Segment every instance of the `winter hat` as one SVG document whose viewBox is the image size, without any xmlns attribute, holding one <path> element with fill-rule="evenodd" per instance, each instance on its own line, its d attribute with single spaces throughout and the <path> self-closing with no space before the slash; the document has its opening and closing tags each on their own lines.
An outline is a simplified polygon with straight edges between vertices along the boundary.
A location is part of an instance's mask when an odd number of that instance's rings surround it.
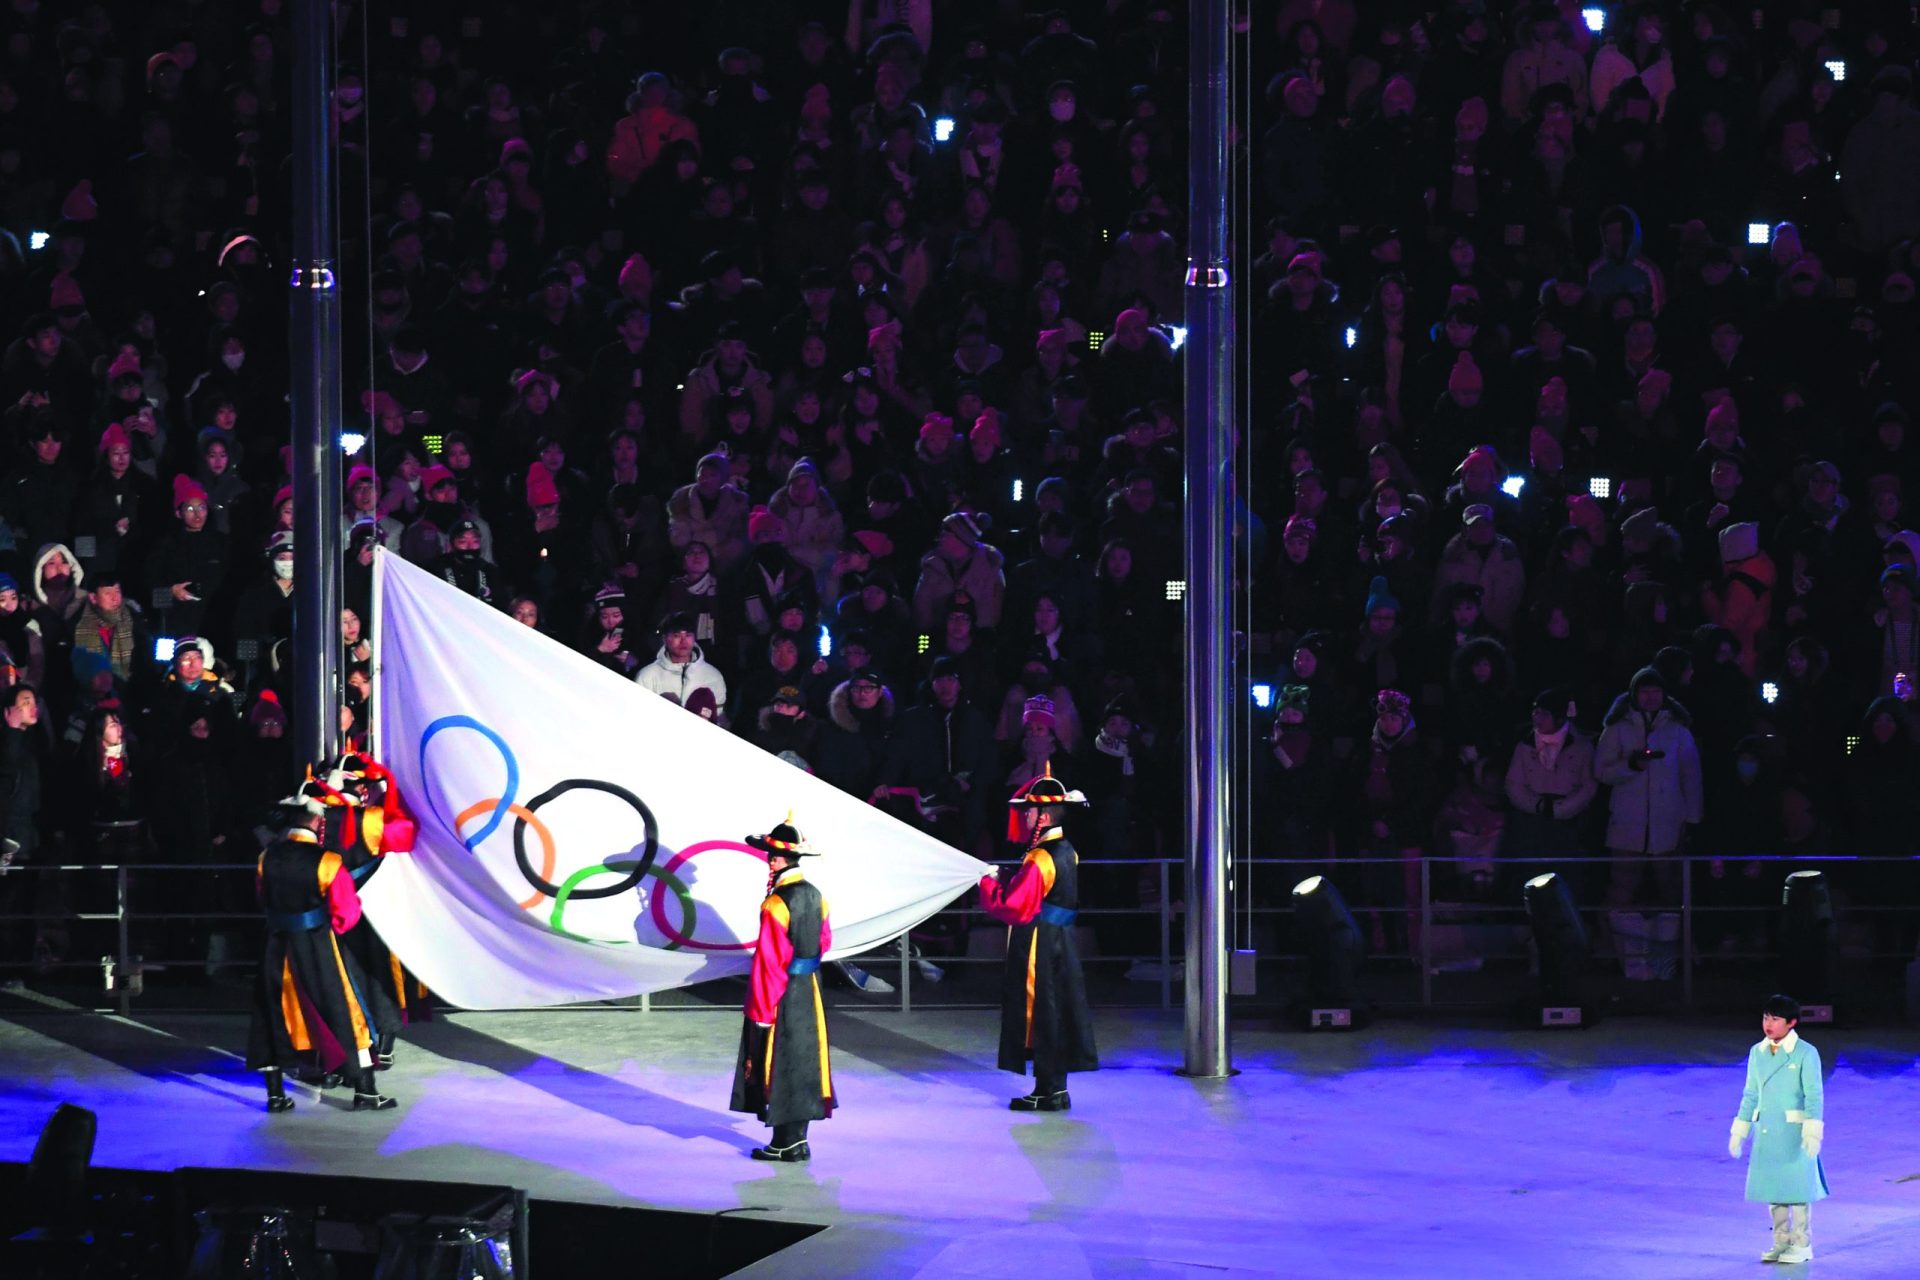
<svg viewBox="0 0 1920 1280">
<path fill-rule="evenodd" d="M 458 484 L 458 478 L 451 469 L 441 464 L 433 464 L 423 469 L 420 475 L 420 493 L 430 496 L 433 490 L 445 484 Z M 542 466 L 535 470 L 545 470 Z"/>
<path fill-rule="evenodd" d="M 294 502 L 294 491 L 292 485 L 288 484 L 280 487 L 275 493 L 272 504 L 273 509 L 277 512 L 281 506 Z"/>
<path fill-rule="evenodd" d="M 1653 666 L 1647 666 L 1638 670 L 1630 680 L 1629 691 L 1636 695 L 1643 688 L 1651 686 L 1660 688 L 1664 692 L 1667 688 L 1667 678 Z"/>
<path fill-rule="evenodd" d="M 86 305 L 84 295 L 78 283 L 71 274 L 63 271 L 55 275 L 51 282 L 48 307 L 56 312 L 65 311 L 75 312 L 84 310 Z"/>
<path fill-rule="evenodd" d="M 346 481 L 346 488 L 350 491 L 362 484 L 378 484 L 377 475 L 372 467 L 364 465 L 356 465 L 349 470 Z"/>
<path fill-rule="evenodd" d="M 943 530 L 952 533 L 963 541 L 970 543 L 977 543 L 983 539 L 983 531 L 974 513 L 963 511 L 955 511 L 943 519 L 941 526 Z"/>
<path fill-rule="evenodd" d="M 1597 500 L 1588 493 L 1576 493 L 1567 497 L 1568 521 L 1570 526 L 1591 532 L 1605 525 L 1605 516 Z"/>
<path fill-rule="evenodd" d="M 785 482 L 790 483 L 801 475 L 809 475 L 817 480 L 819 479 L 817 467 L 810 459 L 802 458 L 794 463 L 790 468 Z"/>
<path fill-rule="evenodd" d="M 534 509 L 559 505 L 561 496 L 552 472 L 542 465 L 535 465 L 529 468 L 526 483 L 527 504 Z"/>
<path fill-rule="evenodd" d="M 1760 532 L 1758 524 L 1751 522 L 1740 522 L 1725 527 L 1718 534 L 1719 553 L 1723 563 L 1732 564 L 1750 559 L 1758 555 L 1760 550 Z"/>
<path fill-rule="evenodd" d="M 696 475 L 710 467 L 716 467 L 724 472 L 731 471 L 731 457 L 724 451 L 715 451 L 704 455 L 699 459 L 696 465 Z"/>
<path fill-rule="evenodd" d="M 1462 521 L 1463 527 L 1469 527 L 1480 522 L 1491 522 L 1494 518 L 1494 511 L 1490 505 L 1482 503 L 1475 503 L 1464 507 L 1462 514 Z"/>
<path fill-rule="evenodd" d="M 626 595 L 624 589 L 616 585 L 609 584 L 601 587 L 594 595 L 593 602 L 595 608 L 615 607 L 624 608 L 626 604 Z"/>
<path fill-rule="evenodd" d="M 1912 530 L 1904 529 L 1893 534 L 1883 548 L 1883 554 L 1904 554 L 1911 564 L 1920 566 L 1920 534 Z M 1899 551 L 1892 550 L 1897 546 Z"/>
<path fill-rule="evenodd" d="M 123 351 L 112 360 L 107 372 L 107 382 L 112 383 L 125 377 L 142 378 L 143 372 L 140 358 L 137 353 Z"/>
<path fill-rule="evenodd" d="M 278 530 L 270 536 L 265 545 L 265 555 L 270 560 L 282 553 L 292 554 L 294 550 L 294 540 L 291 532 L 284 530 Z"/>
<path fill-rule="evenodd" d="M 61 219 L 77 223 L 91 222 L 98 217 L 98 203 L 93 193 L 92 179 L 82 178 L 72 187 L 63 199 L 60 209 Z"/>
<path fill-rule="evenodd" d="M 686 710 L 709 720 L 716 719 L 718 712 L 718 702 L 716 694 L 711 688 L 702 687 L 692 690 L 683 706 Z"/>
<path fill-rule="evenodd" d="M 1371 581 L 1365 607 L 1366 614 L 1370 617 L 1377 611 L 1383 609 L 1391 610 L 1396 616 L 1401 612 L 1400 601 L 1391 593 L 1385 576 L 1374 576 Z"/>
<path fill-rule="evenodd" d="M 1036 340 L 1036 350 L 1054 350 L 1064 352 L 1068 346 L 1068 336 L 1065 330 L 1060 328 L 1044 329 L 1038 333 Z"/>
<path fill-rule="evenodd" d="M 1412 705 L 1409 696 L 1396 689 L 1388 688 L 1377 691 L 1375 705 L 1375 715 L 1380 716 L 1388 714 L 1397 714 L 1410 721 L 1412 717 Z"/>
<path fill-rule="evenodd" d="M 1913 570 L 1903 563 L 1887 567 L 1880 576 L 1880 585 L 1883 591 L 1891 585 L 1906 591 L 1911 595 L 1916 591 Z"/>
<path fill-rule="evenodd" d="M 1645 507 L 1634 512 L 1620 524 L 1620 533 L 1623 540 L 1645 541 L 1650 542 L 1656 538 L 1659 526 L 1658 511 L 1652 507 Z"/>
<path fill-rule="evenodd" d="M 182 474 L 174 476 L 173 485 L 173 505 L 177 509 L 192 501 L 198 501 L 204 503 L 208 500 L 208 493 L 193 477 Z"/>
<path fill-rule="evenodd" d="M 871 556 L 877 558 L 885 558 L 894 552 L 894 543 L 885 533 L 875 530 L 859 530 L 852 535 L 852 539 Z"/>
<path fill-rule="evenodd" d="M 622 293 L 649 294 L 652 288 L 653 276 L 651 265 L 641 253 L 633 253 L 622 265 L 617 278 L 618 287 Z"/>
<path fill-rule="evenodd" d="M 1473 393 L 1478 395 L 1484 388 L 1484 377 L 1469 353 L 1462 351 L 1448 374 L 1447 390 L 1457 396 Z"/>
<path fill-rule="evenodd" d="M 475 520 L 470 518 L 464 518 L 454 522 L 448 533 L 449 540 L 455 539 L 467 533 L 480 534 L 481 530 L 479 523 Z"/>
<path fill-rule="evenodd" d="M 769 542 L 785 542 L 788 535 L 787 525 L 784 519 L 765 506 L 753 508 L 748 519 L 748 535 L 750 544 L 759 545 Z"/>
<path fill-rule="evenodd" d="M 989 442 L 996 447 L 1001 441 L 1001 429 L 998 416 L 993 410 L 989 409 L 979 415 L 969 433 L 969 440 L 975 442 Z"/>
<path fill-rule="evenodd" d="M 926 416 L 919 430 L 919 440 L 923 443 L 933 445 L 937 443 L 943 446 L 952 442 L 954 435 L 954 424 L 950 417 L 935 412 Z"/>
<path fill-rule="evenodd" d="M 1296 513 L 1287 520 L 1283 530 L 1283 541 L 1291 540 L 1297 535 L 1311 541 L 1317 538 L 1318 526 L 1312 518 Z"/>
<path fill-rule="evenodd" d="M 1036 694 L 1025 701 L 1022 710 L 1021 723 L 1023 728 L 1030 724 L 1042 724 L 1051 729 L 1057 722 L 1056 705 L 1051 698 L 1043 694 Z"/>
<path fill-rule="evenodd" d="M 870 354 L 883 349 L 897 351 L 903 347 L 903 328 L 900 322 L 895 318 L 869 330 L 867 337 L 867 348 Z"/>
<path fill-rule="evenodd" d="M 120 423 L 111 423 L 101 434 L 97 447 L 97 452 L 103 455 L 114 447 L 131 447 L 130 435 Z"/>
<path fill-rule="evenodd" d="M 1549 687 L 1539 692 L 1532 701 L 1532 709 L 1547 711 L 1553 718 L 1557 728 L 1578 713 L 1571 691 L 1560 687 Z"/>
<path fill-rule="evenodd" d="M 271 688 L 262 691 L 248 714 L 248 724 L 255 729 L 266 723 L 277 723 L 284 728 L 288 722 L 288 715 L 277 694 Z"/>
<path fill-rule="evenodd" d="M 1412 515 L 1406 512 L 1399 512 L 1381 521 L 1376 529 L 1376 537 L 1383 540 L 1390 537 L 1411 543 L 1415 538 L 1419 524 Z"/>
<path fill-rule="evenodd" d="M 10 574 L 0 570 L 0 592 L 12 591 L 17 594 L 19 590 L 18 581 Z"/>
</svg>

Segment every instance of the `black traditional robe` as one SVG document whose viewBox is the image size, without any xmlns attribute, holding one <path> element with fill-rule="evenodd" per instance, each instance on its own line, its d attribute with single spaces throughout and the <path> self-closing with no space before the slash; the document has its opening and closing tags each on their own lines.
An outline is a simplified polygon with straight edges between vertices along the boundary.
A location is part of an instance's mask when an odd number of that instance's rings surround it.
<svg viewBox="0 0 1920 1280">
<path fill-rule="evenodd" d="M 829 1065 L 829 1043 L 818 972 L 820 958 L 832 946 L 828 905 L 818 888 L 807 882 L 797 868 L 784 871 L 763 903 L 745 1013 L 741 1048 L 732 1093 L 731 1110 L 756 1113 L 763 1122 L 776 1126 L 828 1118 L 837 1104 Z"/>
<path fill-rule="evenodd" d="M 247 1059 L 248 1068 L 298 1069 L 314 1065 L 328 1071 L 369 1067 L 380 1028 L 365 997 L 369 985 L 352 953 L 340 946 L 338 937 L 360 921 L 360 900 L 339 854 L 327 851 L 313 834 L 295 829 L 268 846 L 258 861 L 258 893 L 268 922 L 267 943 L 256 988 Z"/>
<path fill-rule="evenodd" d="M 1036 1079 L 1058 1080 L 1070 1072 L 1097 1070 L 1099 1065 L 1091 1018 L 1073 927 L 1077 913 L 1077 853 L 1058 826 L 1043 835 L 1012 874 L 982 879 L 982 910 L 1010 925 L 1002 997 L 1002 1016 L 998 1066 L 1025 1075 L 1030 1060 Z"/>
</svg>

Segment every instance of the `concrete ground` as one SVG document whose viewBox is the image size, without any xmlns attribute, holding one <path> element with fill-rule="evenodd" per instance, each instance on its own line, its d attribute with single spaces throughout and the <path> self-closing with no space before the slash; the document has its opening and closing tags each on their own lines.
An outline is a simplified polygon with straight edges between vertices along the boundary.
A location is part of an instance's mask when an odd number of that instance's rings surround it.
<svg viewBox="0 0 1920 1280">
<path fill-rule="evenodd" d="M 1155 1012 L 1105 1013 L 1097 1020 L 1106 1070 L 1074 1079 L 1071 1114 L 1027 1117 L 1004 1109 L 1020 1081 L 992 1069 L 993 1015 L 974 1011 L 837 1013 L 833 1028 L 841 1114 L 816 1128 L 812 1164 L 769 1167 L 745 1158 L 766 1130 L 725 1108 L 739 1021 L 722 1013 L 603 1011 L 449 1015 L 413 1031 L 383 1085 L 403 1103 L 394 1113 L 347 1114 L 303 1087 L 294 1113 L 268 1117 L 256 1079 L 238 1069 L 245 1022 L 223 1014 L 128 1020 L 47 1010 L 17 996 L 0 1003 L 0 1160 L 24 1160 L 54 1104 L 73 1100 L 100 1113 L 96 1164 L 140 1168 L 204 1165 L 510 1183 L 541 1197 L 707 1211 L 735 1210 L 828 1224 L 832 1228 L 739 1274 L 769 1277 L 1258 1277 L 1706 1280 L 1765 1273 L 1766 1209 L 1742 1202 L 1742 1170 L 1723 1149 L 1757 1020 L 1698 1026 L 1620 1018 L 1583 1033 L 1390 1023 L 1342 1036 L 1237 1027 L 1235 1079 L 1201 1083 L 1178 1076 L 1179 1019 Z M 1827 1163 L 1834 1195 L 1814 1212 L 1816 1262 L 1781 1275 L 1888 1278 L 1920 1276 L 1920 1034 L 1808 1028 L 1829 1067 Z"/>
</svg>

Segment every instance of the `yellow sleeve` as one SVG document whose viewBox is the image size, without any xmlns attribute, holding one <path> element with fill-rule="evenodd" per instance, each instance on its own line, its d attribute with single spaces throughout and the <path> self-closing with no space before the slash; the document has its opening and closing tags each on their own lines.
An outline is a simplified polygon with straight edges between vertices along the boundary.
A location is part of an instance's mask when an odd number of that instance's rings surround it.
<svg viewBox="0 0 1920 1280">
<path fill-rule="evenodd" d="M 318 865 L 318 883 L 323 892 L 330 887 L 333 881 L 342 869 L 343 863 L 340 854 L 330 852 L 323 854 Z"/>
<path fill-rule="evenodd" d="M 764 913 L 773 918 L 784 931 L 790 927 L 790 912 L 784 899 L 777 894 L 767 896 L 763 904 L 762 909 Z"/>
<path fill-rule="evenodd" d="M 1044 849 L 1036 848 L 1027 856 L 1029 861 L 1041 877 L 1043 886 L 1043 895 L 1050 892 L 1056 880 L 1056 868 L 1050 853 Z"/>
</svg>

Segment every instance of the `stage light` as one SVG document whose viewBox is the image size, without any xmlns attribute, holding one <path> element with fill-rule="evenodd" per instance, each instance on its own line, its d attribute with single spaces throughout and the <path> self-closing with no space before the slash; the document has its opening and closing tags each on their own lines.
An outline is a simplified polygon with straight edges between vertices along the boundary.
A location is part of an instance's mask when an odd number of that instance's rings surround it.
<svg viewBox="0 0 1920 1280">
<path fill-rule="evenodd" d="M 1307 969 L 1307 1025 L 1311 1028 L 1352 1028 L 1357 997 L 1357 970 L 1362 948 L 1360 932 L 1337 887 L 1326 877 L 1317 874 L 1298 883 L 1292 891 L 1292 916 Z"/>
<path fill-rule="evenodd" d="M 955 131 L 955 120 L 950 117 L 936 117 L 932 123 L 933 137 L 936 143 L 945 143 L 950 141 Z"/>
<path fill-rule="evenodd" d="M 183 1275 L 184 1280 L 221 1280 L 242 1276 L 270 1276 L 296 1280 L 314 1280 L 334 1273 L 330 1261 L 323 1261 L 314 1244 L 314 1223 L 312 1213 L 283 1208 L 219 1206 L 199 1209 L 193 1216 L 198 1230 L 194 1248 Z"/>
<path fill-rule="evenodd" d="M 1183 579 L 1168 580 L 1165 584 L 1165 599 L 1170 602 L 1179 602 L 1184 600 L 1187 582 Z"/>
<path fill-rule="evenodd" d="M 1604 9 L 1597 7 L 1586 7 L 1581 10 L 1582 18 L 1587 29 L 1594 34 L 1603 34 L 1607 24 L 1607 15 Z"/>
<path fill-rule="evenodd" d="M 1752 246 L 1764 246 L 1770 243 L 1770 225 L 1763 222 L 1748 222 L 1747 227 L 1747 245 Z"/>
<path fill-rule="evenodd" d="M 421 437 L 422 446 L 430 455 L 439 456 L 444 452 L 444 435 L 437 433 L 424 433 Z"/>
<path fill-rule="evenodd" d="M 1824 65 L 1836 83 L 1845 81 L 1847 77 L 1847 62 L 1842 59 L 1832 59 L 1825 61 Z"/>
<path fill-rule="evenodd" d="M 1541 1026 L 1579 1026 L 1584 1023 L 1582 990 L 1590 954 L 1589 938 L 1565 880 L 1557 872 L 1547 872 L 1526 881 L 1523 892 L 1540 966 L 1539 1019 Z"/>
<path fill-rule="evenodd" d="M 917 636 L 916 649 L 917 654 L 924 654 L 929 650 L 931 638 L 929 634 L 921 634 Z"/>
<path fill-rule="evenodd" d="M 1272 704 L 1273 687 L 1269 684 L 1258 683 L 1251 686 L 1252 701 L 1257 708 L 1264 710 L 1269 709 Z"/>
<path fill-rule="evenodd" d="M 1516 499 L 1520 497 L 1527 483 L 1523 476 L 1510 476 L 1504 480 L 1501 487 L 1503 492 L 1509 496 Z"/>
<path fill-rule="evenodd" d="M 1606 500 L 1611 498 L 1613 489 L 1613 481 L 1609 477 L 1596 477 L 1589 478 L 1588 489 L 1589 495 L 1598 500 Z"/>
<path fill-rule="evenodd" d="M 1020 478 L 1014 478 L 1011 483 L 1011 501 L 1017 504 L 1024 500 L 1024 481 Z"/>
<path fill-rule="evenodd" d="M 1845 741 L 1845 754 L 1850 756 L 1856 752 L 1861 740 L 1858 735 L 1847 735 Z"/>
<path fill-rule="evenodd" d="M 358 454 L 366 446 L 367 438 L 365 434 L 353 431 L 342 431 L 339 437 L 339 442 L 343 453 L 350 457 Z"/>
<path fill-rule="evenodd" d="M 37 252 L 45 248 L 50 241 L 51 237 L 49 232 L 41 230 L 29 231 L 28 244 L 30 252 Z"/>
<path fill-rule="evenodd" d="M 833 650 L 833 641 L 830 629 L 827 625 L 823 624 L 818 628 L 818 636 L 817 651 L 820 658 L 831 658 Z"/>
<path fill-rule="evenodd" d="M 1168 326 L 1168 334 L 1171 348 L 1177 351 L 1183 347 L 1187 338 L 1188 330 L 1182 326 Z"/>
<path fill-rule="evenodd" d="M 1766 704 L 1771 705 L 1776 704 L 1780 691 L 1778 684 L 1771 681 L 1766 681 L 1761 684 L 1760 691 L 1762 699 Z"/>
<path fill-rule="evenodd" d="M 1345 347 L 1352 350 L 1357 344 L 1358 336 L 1357 328 L 1353 326 L 1347 326 L 1344 330 L 1343 338 Z"/>
<path fill-rule="evenodd" d="M 1803 1009 L 1813 1003 L 1821 1006 L 1808 1021 L 1830 1021 L 1837 936 L 1829 884 L 1821 870 L 1799 870 L 1788 874 L 1784 880 L 1779 935 L 1780 985 L 1802 996 Z"/>
<path fill-rule="evenodd" d="M 154 658 L 156 662 L 164 664 L 172 661 L 177 647 L 176 638 L 167 636 L 156 636 L 154 642 Z"/>
<path fill-rule="evenodd" d="M 1106 332 L 1098 330 L 1088 330 L 1087 341 L 1089 350 L 1097 352 L 1105 341 Z"/>
</svg>

